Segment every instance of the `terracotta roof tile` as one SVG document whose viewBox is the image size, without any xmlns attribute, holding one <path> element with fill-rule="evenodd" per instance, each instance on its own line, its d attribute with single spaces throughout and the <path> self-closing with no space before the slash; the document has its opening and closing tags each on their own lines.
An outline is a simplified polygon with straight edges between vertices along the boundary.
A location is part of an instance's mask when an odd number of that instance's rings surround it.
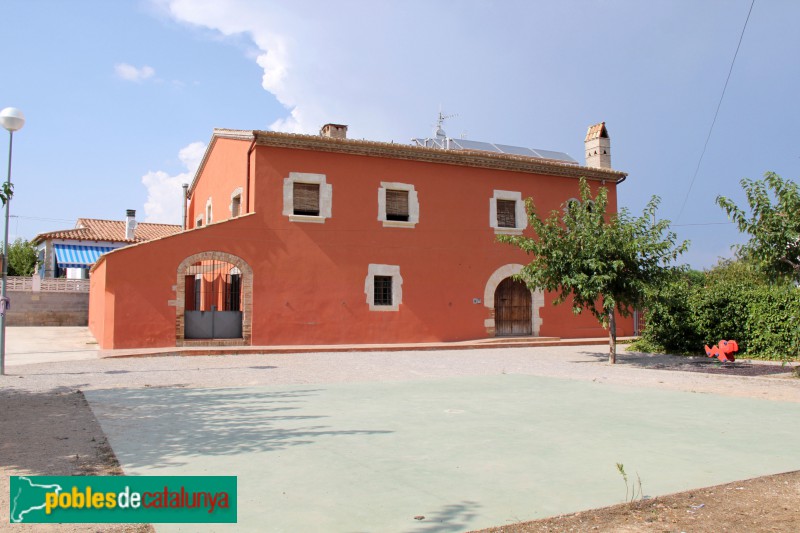
<svg viewBox="0 0 800 533">
<path fill-rule="evenodd" d="M 605 121 L 597 124 L 593 125 L 588 128 L 586 137 L 584 142 L 600 138 L 608 138 L 609 136 L 607 130 L 605 126 Z"/>
<path fill-rule="evenodd" d="M 447 150 L 440 148 L 417 146 L 399 143 L 335 138 L 316 135 L 299 134 L 257 130 L 238 130 L 215 127 L 214 132 L 189 188 L 189 194 L 192 195 L 218 139 L 223 139 L 252 142 L 259 146 L 270 146 L 274 147 L 381 157 L 426 162 L 435 162 L 485 168 L 529 172 L 538 172 L 550 175 L 580 177 L 597 180 L 612 179 L 621 183 L 628 174 L 617 170 L 582 166 L 567 162 L 505 153 L 483 152 L 475 150 Z M 592 127 L 598 127 L 601 136 L 609 137 L 603 123 Z"/>
<path fill-rule="evenodd" d="M 32 241 L 39 242 L 52 239 L 84 240 L 122 242 L 134 243 L 143 242 L 175 234 L 181 231 L 181 226 L 177 225 L 138 222 L 134 231 L 134 239 L 125 239 L 126 221 L 118 221 L 83 218 L 79 218 L 74 229 L 61 230 L 39 234 Z"/>
</svg>

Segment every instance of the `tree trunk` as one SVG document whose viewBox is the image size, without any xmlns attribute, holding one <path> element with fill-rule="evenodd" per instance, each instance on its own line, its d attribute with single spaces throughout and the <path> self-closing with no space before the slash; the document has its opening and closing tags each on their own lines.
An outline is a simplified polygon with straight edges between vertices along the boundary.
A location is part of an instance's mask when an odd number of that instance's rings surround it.
<svg viewBox="0 0 800 533">
<path fill-rule="evenodd" d="M 609 313 L 609 329 L 608 327 L 609 335 L 609 364 L 615 364 L 616 360 L 616 330 L 615 313 L 613 308 Z"/>
</svg>

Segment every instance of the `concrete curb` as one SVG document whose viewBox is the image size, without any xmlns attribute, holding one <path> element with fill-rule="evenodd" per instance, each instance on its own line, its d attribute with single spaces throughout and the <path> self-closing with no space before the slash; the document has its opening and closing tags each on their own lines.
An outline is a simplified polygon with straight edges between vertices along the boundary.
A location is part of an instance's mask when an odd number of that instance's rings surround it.
<svg viewBox="0 0 800 533">
<path fill-rule="evenodd" d="M 603 338 L 568 339 L 547 338 L 540 340 L 522 340 L 516 341 L 504 339 L 500 340 L 494 339 L 458 342 L 370 345 L 317 345 L 275 346 L 185 347 L 142 349 L 99 350 L 99 358 L 122 358 L 172 356 L 200 356 L 223 355 L 317 353 L 368 352 L 466 350 L 508 348 L 608 345 L 608 340 Z M 635 337 L 619 337 L 618 342 L 632 341 Z"/>
</svg>

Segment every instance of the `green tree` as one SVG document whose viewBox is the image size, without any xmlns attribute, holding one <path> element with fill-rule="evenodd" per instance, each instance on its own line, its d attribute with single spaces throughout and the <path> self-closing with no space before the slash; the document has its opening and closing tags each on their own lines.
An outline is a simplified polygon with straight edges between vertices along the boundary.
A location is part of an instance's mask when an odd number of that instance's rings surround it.
<svg viewBox="0 0 800 533">
<path fill-rule="evenodd" d="M 556 292 L 556 304 L 562 303 L 571 297 L 573 313 L 578 314 L 585 309 L 591 312 L 609 332 L 609 362 L 613 364 L 616 359 L 616 334 L 615 309 L 623 316 L 628 316 L 632 308 L 643 304 L 646 289 L 661 282 L 670 274 L 670 265 L 689 246 L 687 241 L 676 246 L 676 235 L 669 230 L 669 221 L 653 222 L 659 199 L 653 196 L 640 217 L 632 217 L 626 208 L 618 214 L 607 214 L 607 188 L 601 187 L 596 197 L 592 198 L 588 184 L 581 178 L 580 185 L 580 200 L 565 203 L 561 212 L 553 211 L 547 219 L 541 219 L 531 198 L 526 201 L 530 224 L 536 236 L 532 238 L 521 236 L 500 236 L 500 240 L 518 247 L 534 257 L 518 276 L 532 289 Z"/>
<path fill-rule="evenodd" d="M 6 202 L 12 198 L 13 194 L 13 184 L 5 180 L 0 187 L 0 205 L 5 206 Z"/>
<path fill-rule="evenodd" d="M 717 196 L 716 202 L 738 226 L 739 230 L 750 235 L 750 240 L 740 248 L 739 253 L 742 257 L 754 262 L 767 274 L 780 277 L 787 277 L 800 283 L 800 189 L 797 184 L 789 180 L 784 180 L 778 175 L 772 172 L 767 172 L 763 180 L 742 179 L 740 183 L 746 194 L 751 213 L 748 215 L 731 200 L 723 196 Z"/>
<path fill-rule="evenodd" d="M 12 276 L 29 276 L 33 275 L 38 256 L 36 248 L 31 242 L 21 239 L 17 239 L 9 246 L 8 253 L 8 274 Z"/>
</svg>

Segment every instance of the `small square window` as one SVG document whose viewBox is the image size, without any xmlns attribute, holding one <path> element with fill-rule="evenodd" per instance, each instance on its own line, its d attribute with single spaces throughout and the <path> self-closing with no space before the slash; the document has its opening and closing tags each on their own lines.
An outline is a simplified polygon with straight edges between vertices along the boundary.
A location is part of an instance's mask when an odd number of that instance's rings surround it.
<svg viewBox="0 0 800 533">
<path fill-rule="evenodd" d="M 507 200 L 497 199 L 497 226 L 504 228 L 516 228 L 516 200 Z"/>
<path fill-rule="evenodd" d="M 326 182 L 326 176 L 322 174 L 291 172 L 283 181 L 283 207 L 282 214 L 288 218 L 290 222 L 311 223 L 325 223 L 326 219 L 332 218 L 332 185 Z M 246 210 L 246 202 L 242 207 Z"/>
<path fill-rule="evenodd" d="M 319 216 L 320 212 L 319 206 L 320 204 L 320 184 L 293 182 L 293 214 L 297 215 L 314 216 Z"/>
<path fill-rule="evenodd" d="M 409 191 L 405 190 L 394 190 L 388 189 L 386 192 L 386 220 L 395 221 L 409 221 Z"/>
<path fill-rule="evenodd" d="M 393 304 L 392 291 L 392 276 L 374 276 L 374 305 L 379 306 L 390 306 Z"/>
<path fill-rule="evenodd" d="M 368 271 L 365 281 L 365 287 L 366 301 L 370 311 L 389 312 L 398 312 L 403 299 L 402 296 L 403 292 L 402 287 L 403 282 L 399 265 L 369 264 Z"/>
<path fill-rule="evenodd" d="M 523 230 L 527 227 L 528 222 L 525 213 L 525 204 L 519 191 L 494 190 L 489 207 L 489 226 L 494 229 L 495 235 L 522 235 Z"/>
<path fill-rule="evenodd" d="M 396 182 L 381 182 L 378 192 L 378 219 L 384 227 L 399 228 L 414 228 L 420 219 L 420 206 L 417 192 L 412 184 Z"/>
</svg>

